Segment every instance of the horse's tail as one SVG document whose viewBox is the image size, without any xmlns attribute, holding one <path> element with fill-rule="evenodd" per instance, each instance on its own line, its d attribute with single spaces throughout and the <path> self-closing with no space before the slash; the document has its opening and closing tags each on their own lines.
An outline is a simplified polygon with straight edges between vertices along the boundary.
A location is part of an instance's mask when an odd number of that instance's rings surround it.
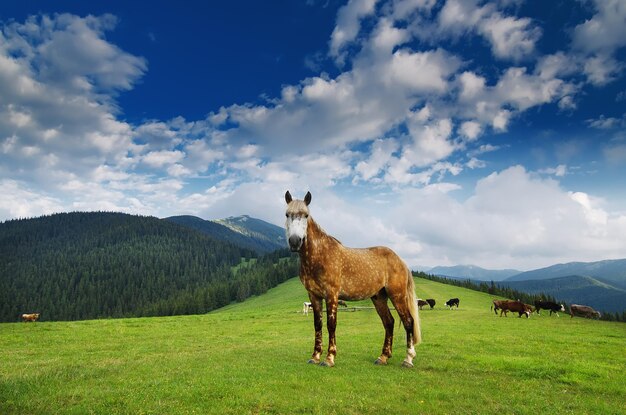
<svg viewBox="0 0 626 415">
<path fill-rule="evenodd" d="M 418 345 L 422 341 L 420 323 L 418 310 L 415 295 L 415 287 L 414 280 L 412 274 L 410 270 L 408 270 L 408 276 L 407 287 L 408 297 L 409 304 L 408 304 L 410 313 L 413 320 L 413 341 L 414 345 Z"/>
</svg>

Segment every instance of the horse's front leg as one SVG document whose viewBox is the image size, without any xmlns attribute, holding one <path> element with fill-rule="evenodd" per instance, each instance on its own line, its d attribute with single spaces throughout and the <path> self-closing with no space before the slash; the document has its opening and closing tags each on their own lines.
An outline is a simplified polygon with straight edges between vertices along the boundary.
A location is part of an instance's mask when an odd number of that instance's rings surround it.
<svg viewBox="0 0 626 415">
<path fill-rule="evenodd" d="M 309 294 L 310 301 L 313 309 L 314 319 L 315 337 L 315 341 L 314 350 L 311 358 L 307 363 L 317 364 L 321 361 L 322 346 L 322 338 L 323 334 L 322 331 L 323 327 L 322 318 L 322 299 L 313 295 L 314 294 Z"/>
<path fill-rule="evenodd" d="M 328 353 L 325 361 L 320 364 L 323 366 L 333 367 L 335 365 L 334 360 L 337 352 L 335 334 L 337 318 L 338 298 L 334 297 L 326 299 L 327 322 L 327 326 L 329 337 Z"/>
</svg>

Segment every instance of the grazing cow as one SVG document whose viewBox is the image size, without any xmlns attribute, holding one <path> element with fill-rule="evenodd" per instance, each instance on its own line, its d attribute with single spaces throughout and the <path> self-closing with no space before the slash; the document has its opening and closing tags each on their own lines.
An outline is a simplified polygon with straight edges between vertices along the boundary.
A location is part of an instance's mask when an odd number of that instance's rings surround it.
<svg viewBox="0 0 626 415">
<path fill-rule="evenodd" d="M 429 305 L 431 310 L 432 309 L 433 309 L 436 303 L 437 302 L 433 299 L 426 299 L 426 301 Z"/>
<path fill-rule="evenodd" d="M 24 322 L 35 322 L 39 319 L 40 315 L 40 313 L 32 313 L 30 314 L 22 314 L 21 317 L 22 318 Z"/>
<path fill-rule="evenodd" d="M 517 312 L 520 318 L 524 313 L 528 319 L 532 312 L 532 308 L 531 306 L 520 301 L 503 301 L 499 303 L 500 311 L 500 317 L 504 312 L 506 318 L 508 311 Z"/>
<path fill-rule="evenodd" d="M 422 310 L 422 307 L 429 304 L 428 303 L 428 302 L 424 300 L 420 299 L 418 299 L 417 302 L 417 304 L 420 310 Z"/>
<path fill-rule="evenodd" d="M 338 305 L 345 307 L 348 307 L 347 303 L 343 300 L 338 300 Z"/>
<path fill-rule="evenodd" d="M 494 299 L 491 308 L 494 311 L 495 315 L 498 315 L 498 310 L 500 310 L 502 309 L 502 305 L 503 303 L 507 303 L 511 300 L 498 300 Z"/>
<path fill-rule="evenodd" d="M 312 308 L 312 303 L 310 302 L 303 302 L 303 305 L 302 314 L 307 315 Z"/>
<path fill-rule="evenodd" d="M 595 310 L 591 307 L 582 305 L 572 304 L 570 307 L 570 314 L 573 319 L 574 315 L 581 316 L 587 318 L 601 318 L 601 313 Z"/>
<path fill-rule="evenodd" d="M 553 302 L 547 301 L 536 300 L 534 303 L 537 314 L 540 314 L 540 309 L 550 310 L 550 314 L 551 316 L 553 312 L 559 317 L 558 311 L 559 312 L 565 312 L 565 309 L 563 304 L 558 304 Z"/>
<path fill-rule="evenodd" d="M 460 302 L 458 298 L 452 298 L 445 303 L 446 307 L 452 309 L 452 307 L 456 305 L 456 306 L 458 310 L 459 305 L 459 301 Z"/>
</svg>

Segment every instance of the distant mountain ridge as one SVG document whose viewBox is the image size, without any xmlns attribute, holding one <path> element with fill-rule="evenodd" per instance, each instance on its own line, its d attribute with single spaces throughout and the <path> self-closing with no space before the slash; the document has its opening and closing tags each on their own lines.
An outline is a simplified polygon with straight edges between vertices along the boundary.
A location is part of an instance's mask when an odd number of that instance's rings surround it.
<svg viewBox="0 0 626 415">
<path fill-rule="evenodd" d="M 587 276 L 604 281 L 619 288 L 626 289 L 626 259 L 617 259 L 613 260 L 607 260 L 591 262 L 573 262 L 562 264 L 558 264 L 551 266 L 521 273 L 508 278 L 507 281 L 542 280 L 575 275 L 582 276 Z"/>
<path fill-rule="evenodd" d="M 433 268 L 428 271 L 429 274 L 440 276 L 447 277 L 477 280 L 484 281 L 501 281 L 518 274 L 522 271 L 511 269 L 495 270 L 491 270 L 472 265 L 458 265 L 456 266 L 438 266 Z"/>
<path fill-rule="evenodd" d="M 259 219 L 253 218 L 247 215 L 233 217 L 217 220 L 206 220 L 195 216 L 185 215 L 165 218 L 164 220 L 172 222 L 194 229 L 219 240 L 231 243 L 238 246 L 253 250 L 260 254 L 272 252 L 278 249 L 282 249 L 287 247 L 284 229 Z"/>
</svg>

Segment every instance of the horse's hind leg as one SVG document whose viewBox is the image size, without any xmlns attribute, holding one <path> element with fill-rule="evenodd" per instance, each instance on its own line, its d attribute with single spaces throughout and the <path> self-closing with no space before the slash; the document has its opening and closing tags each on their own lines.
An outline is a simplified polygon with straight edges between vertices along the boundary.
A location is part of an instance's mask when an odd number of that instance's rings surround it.
<svg viewBox="0 0 626 415">
<path fill-rule="evenodd" d="M 415 321 L 411 313 L 410 304 L 408 304 L 408 298 L 403 295 L 392 295 L 391 298 L 393 304 L 402 322 L 406 332 L 407 350 L 407 355 L 402 364 L 405 367 L 412 368 L 413 366 L 412 360 L 416 355 L 414 344 L 415 341 L 419 342 L 419 339 L 413 339 L 414 328 L 414 324 L 420 324 Z M 417 319 L 417 306 L 415 312 Z"/>
<path fill-rule="evenodd" d="M 374 363 L 383 365 L 386 364 L 388 359 L 392 357 L 392 348 L 394 324 L 394 320 L 387 303 L 388 298 L 385 289 L 382 289 L 381 291 L 371 298 L 374 305 L 382 321 L 385 331 L 385 339 L 381 355 Z"/>
</svg>

